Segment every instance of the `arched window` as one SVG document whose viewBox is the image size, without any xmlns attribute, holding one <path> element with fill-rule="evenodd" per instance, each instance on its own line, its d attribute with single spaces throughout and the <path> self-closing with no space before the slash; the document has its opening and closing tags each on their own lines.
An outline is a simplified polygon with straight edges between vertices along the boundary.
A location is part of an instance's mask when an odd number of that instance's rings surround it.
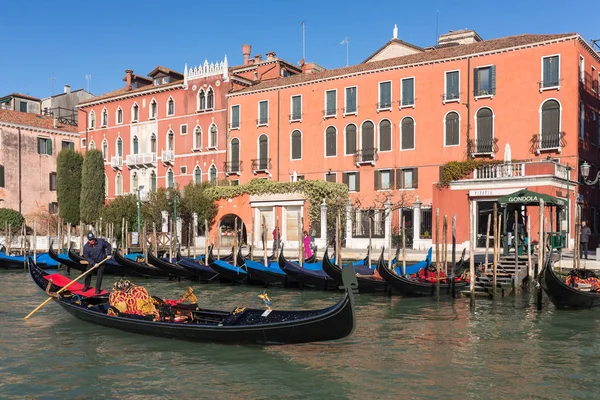
<svg viewBox="0 0 600 400">
<path fill-rule="evenodd" d="M 133 106 L 132 109 L 132 116 L 131 118 L 132 122 L 135 122 L 139 120 L 139 107 L 136 102 Z"/>
<path fill-rule="evenodd" d="M 365 121 L 361 127 L 361 151 L 369 151 L 374 152 L 374 124 L 369 121 Z"/>
<path fill-rule="evenodd" d="M 167 103 L 167 115 L 169 115 L 170 116 L 175 114 L 175 113 L 174 109 L 175 105 L 174 101 L 172 97 L 170 97 Z"/>
<path fill-rule="evenodd" d="M 337 132 L 335 127 L 331 126 L 326 129 L 325 136 L 325 156 L 328 157 L 336 156 L 337 150 Z"/>
<path fill-rule="evenodd" d="M 95 142 L 92 140 L 89 145 L 89 149 L 91 150 L 95 150 L 96 148 Z"/>
<path fill-rule="evenodd" d="M 445 146 L 454 146 L 459 145 L 460 141 L 460 135 L 459 130 L 460 118 L 457 112 L 452 111 L 447 114 L 445 118 Z"/>
<path fill-rule="evenodd" d="M 153 99 L 150 104 L 150 106 L 149 110 L 150 114 L 149 117 L 152 118 L 156 118 L 157 116 L 157 104 L 155 100 Z"/>
<path fill-rule="evenodd" d="M 96 123 L 96 119 L 95 112 L 92 110 L 89 115 L 89 128 L 93 129 L 94 128 L 95 128 Z"/>
<path fill-rule="evenodd" d="M 205 93 L 203 89 L 200 89 L 198 93 L 198 110 L 205 110 L 206 108 L 206 98 Z"/>
<path fill-rule="evenodd" d="M 300 131 L 296 130 L 292 132 L 291 137 L 291 159 L 294 160 L 298 160 L 302 159 L 302 135 Z"/>
<path fill-rule="evenodd" d="M 196 166 L 194 170 L 194 183 L 196 184 L 200 184 L 202 181 L 202 172 L 199 166 Z"/>
<path fill-rule="evenodd" d="M 151 190 L 152 192 L 156 192 L 157 188 L 157 178 L 156 174 L 154 170 L 152 170 L 150 176 L 150 180 Z"/>
<path fill-rule="evenodd" d="M 229 173 L 230 172 L 239 172 L 240 170 L 240 153 L 239 155 L 240 147 L 240 143 L 238 138 L 234 138 L 231 142 L 231 164 Z"/>
<path fill-rule="evenodd" d="M 194 131 L 194 149 L 201 149 L 202 147 L 202 131 L 200 126 L 196 126 L 195 130 Z"/>
<path fill-rule="evenodd" d="M 173 131 L 170 130 L 167 135 L 167 150 L 172 151 L 174 150 L 174 135 Z"/>
<path fill-rule="evenodd" d="M 585 135 L 585 111 L 584 107 L 583 102 L 579 102 L 579 139 L 583 140 Z"/>
<path fill-rule="evenodd" d="M 345 155 L 355 155 L 357 151 L 357 127 L 353 124 L 348 124 L 345 129 Z"/>
<path fill-rule="evenodd" d="M 259 138 L 259 162 L 258 169 L 261 170 L 267 170 L 268 168 L 268 137 L 266 134 L 262 134 Z"/>
<path fill-rule="evenodd" d="M 102 151 L 104 160 L 107 161 L 109 156 L 108 143 L 106 139 L 104 139 L 102 143 Z"/>
<path fill-rule="evenodd" d="M 211 165 L 210 169 L 209 170 L 209 178 L 211 183 L 216 184 L 217 182 L 217 167 L 216 169 L 215 165 Z"/>
<path fill-rule="evenodd" d="M 214 107 L 214 93 L 212 88 L 209 88 L 207 94 L 206 107 L 208 110 L 212 110 Z"/>
<path fill-rule="evenodd" d="M 138 136 L 134 136 L 133 139 L 133 154 L 138 154 L 139 150 Z"/>
<path fill-rule="evenodd" d="M 123 193 L 123 187 L 122 176 L 120 172 L 116 174 L 116 189 L 115 191 L 116 195 L 122 195 Z"/>
<path fill-rule="evenodd" d="M 121 157 L 123 156 L 123 152 L 122 139 L 119 137 L 117 140 L 117 154 L 115 154 L 119 157 Z"/>
<path fill-rule="evenodd" d="M 116 112 L 116 123 L 118 124 L 122 124 L 123 122 L 123 111 L 121 107 L 118 107 L 117 111 Z"/>
<path fill-rule="evenodd" d="M 218 144 L 217 142 L 218 140 L 218 132 L 217 127 L 214 123 L 210 125 L 209 132 L 209 147 L 213 148 L 217 148 Z"/>
<path fill-rule="evenodd" d="M 409 117 L 405 117 L 402 121 L 401 126 L 401 150 L 407 150 L 415 148 L 415 126 L 413 118 Z"/>
<path fill-rule="evenodd" d="M 475 153 L 493 153 L 493 114 L 491 109 L 487 108 L 483 108 L 477 111 L 476 117 L 477 127 L 476 134 Z"/>
<path fill-rule="evenodd" d="M 150 152 L 152 153 L 156 153 L 157 149 L 157 142 L 155 133 L 152 133 L 150 137 Z"/>
<path fill-rule="evenodd" d="M 392 141 L 391 124 L 389 120 L 381 120 L 379 127 L 379 151 L 391 151 L 392 147 Z"/>
<path fill-rule="evenodd" d="M 169 188 L 173 188 L 175 183 L 173 170 L 170 167 L 169 170 L 167 172 L 167 187 Z"/>
<path fill-rule="evenodd" d="M 137 192 L 139 186 L 138 185 L 138 177 L 137 172 L 134 172 L 132 176 L 132 192 Z"/>
<path fill-rule="evenodd" d="M 556 148 L 560 146 L 560 104 L 555 100 L 548 100 L 543 103 L 541 110 L 541 149 Z"/>
<path fill-rule="evenodd" d="M 108 125 L 108 113 L 106 109 L 104 107 L 102 114 L 102 126 L 105 127 Z"/>
</svg>

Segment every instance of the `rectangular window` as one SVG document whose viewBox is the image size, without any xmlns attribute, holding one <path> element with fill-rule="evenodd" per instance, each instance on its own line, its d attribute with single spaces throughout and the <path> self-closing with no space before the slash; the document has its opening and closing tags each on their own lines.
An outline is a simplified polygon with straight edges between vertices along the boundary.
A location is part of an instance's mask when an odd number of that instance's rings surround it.
<svg viewBox="0 0 600 400">
<path fill-rule="evenodd" d="M 230 185 L 233 186 L 238 186 L 239 184 L 239 180 L 230 180 Z"/>
<path fill-rule="evenodd" d="M 180 126 L 180 135 L 187 135 L 188 131 L 187 133 L 187 124 L 183 124 L 181 125 Z"/>
<path fill-rule="evenodd" d="M 20 100 L 19 107 L 19 111 L 22 112 L 27 112 L 27 102 L 21 101 Z"/>
<path fill-rule="evenodd" d="M 485 67 L 474 68 L 474 97 L 483 96 L 491 96 L 495 94 L 495 82 L 496 70 L 495 66 L 489 66 Z"/>
<path fill-rule="evenodd" d="M 580 55 L 579 66 L 579 79 L 581 83 L 585 83 L 585 74 L 584 70 L 585 66 L 585 62 L 584 57 Z"/>
<path fill-rule="evenodd" d="M 162 79 L 162 83 L 165 84 L 165 83 L 169 83 L 170 79 L 169 77 L 163 77 Z"/>
<path fill-rule="evenodd" d="M 5 177 L 4 166 L 2 165 L 0 165 L 0 187 L 5 187 Z"/>
<path fill-rule="evenodd" d="M 386 82 L 379 82 L 379 95 L 378 110 L 391 109 L 392 98 L 391 87 L 391 80 Z"/>
<path fill-rule="evenodd" d="M 47 138 L 38 138 L 38 154 L 41 154 L 52 155 L 52 143 L 51 139 Z"/>
<path fill-rule="evenodd" d="M 415 102 L 414 95 L 415 91 L 414 82 L 414 78 L 405 78 L 401 80 L 401 106 L 414 106 Z"/>
<path fill-rule="evenodd" d="M 595 78 L 596 78 L 596 69 L 593 65 L 591 68 L 591 80 L 592 80 L 591 84 L 591 88 L 593 92 L 597 92 L 596 91 L 598 84 L 598 83 Z"/>
<path fill-rule="evenodd" d="M 180 166 L 180 174 L 183 175 L 187 174 L 187 166 Z"/>
<path fill-rule="evenodd" d="M 334 90 L 329 90 L 325 92 L 325 105 L 324 116 L 335 116 L 336 114 L 337 102 L 336 96 L 338 91 Z"/>
<path fill-rule="evenodd" d="M 258 125 L 267 125 L 268 123 L 268 101 L 260 101 L 259 104 L 259 112 Z"/>
<path fill-rule="evenodd" d="M 343 183 L 347 185 L 350 192 L 356 192 L 360 191 L 360 177 L 359 172 L 346 172 L 348 173 L 343 173 L 342 179 Z"/>
<path fill-rule="evenodd" d="M 375 170 L 374 173 L 374 190 L 390 190 L 394 189 L 394 184 L 395 170 Z"/>
<path fill-rule="evenodd" d="M 559 55 L 543 57 L 542 62 L 542 81 L 541 88 L 554 88 L 559 86 L 560 79 L 559 74 Z"/>
<path fill-rule="evenodd" d="M 336 178 L 336 174 L 335 172 L 333 173 L 329 173 L 325 174 L 325 179 L 327 182 L 331 182 L 335 183 L 337 181 Z"/>
<path fill-rule="evenodd" d="M 49 213 L 52 214 L 57 214 L 58 212 L 58 203 L 56 202 L 53 202 L 49 203 Z"/>
<path fill-rule="evenodd" d="M 345 114 L 357 113 L 357 87 L 355 86 L 353 87 L 349 87 L 345 89 Z"/>
<path fill-rule="evenodd" d="M 418 168 L 409 168 L 407 169 L 400 169 L 396 170 L 396 189 L 414 189 L 418 187 Z"/>
<path fill-rule="evenodd" d="M 300 95 L 296 95 L 291 97 L 291 108 L 290 121 L 300 121 L 302 118 L 302 98 Z"/>
<path fill-rule="evenodd" d="M 444 97 L 445 101 L 451 101 L 458 100 L 460 95 L 459 88 L 459 79 L 460 81 L 459 71 L 450 71 L 445 73 L 445 93 Z"/>
<path fill-rule="evenodd" d="M 117 111 L 117 122 L 118 124 L 122 124 L 123 120 L 123 113 L 122 109 L 119 108 Z"/>
<path fill-rule="evenodd" d="M 61 148 L 64 149 L 69 149 L 74 150 L 74 142 L 69 141 L 65 141 L 63 140 L 61 144 Z"/>
<path fill-rule="evenodd" d="M 49 190 L 52 191 L 56 191 L 56 172 L 53 172 L 49 173 Z"/>
<path fill-rule="evenodd" d="M 154 82 L 155 87 L 156 86 L 160 85 L 160 78 L 155 78 L 153 84 Z"/>
<path fill-rule="evenodd" d="M 240 127 L 240 107 L 239 105 L 235 105 L 231 107 L 231 129 L 239 129 Z"/>
</svg>

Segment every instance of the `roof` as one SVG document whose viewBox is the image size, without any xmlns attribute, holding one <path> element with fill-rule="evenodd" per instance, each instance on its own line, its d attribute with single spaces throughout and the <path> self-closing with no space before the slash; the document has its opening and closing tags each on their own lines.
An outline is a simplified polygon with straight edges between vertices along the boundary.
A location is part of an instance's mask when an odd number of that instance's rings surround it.
<svg viewBox="0 0 600 400">
<path fill-rule="evenodd" d="M 183 77 L 183 74 L 174 70 L 164 67 L 159 65 L 155 68 L 149 73 L 148 72 L 147 76 L 152 77 L 159 72 L 162 72 L 166 74 L 174 74 L 179 75 Z"/>
<path fill-rule="evenodd" d="M 17 93 L 11 93 L 11 94 L 4 96 L 0 97 L 0 99 L 2 99 L 10 97 L 18 97 L 36 101 L 41 101 L 41 99 L 31 96 L 25 94 Z"/>
<path fill-rule="evenodd" d="M 78 106 L 83 106 L 89 103 L 98 102 L 96 101 L 104 100 L 123 95 L 131 95 L 136 94 L 147 91 L 150 92 L 158 92 L 168 88 L 175 87 L 179 85 L 183 84 L 183 80 L 179 80 L 169 83 L 156 86 L 151 85 L 145 86 L 131 90 L 127 90 L 124 87 L 98 96 L 87 99 L 79 103 Z"/>
<path fill-rule="evenodd" d="M 340 68 L 307 74 L 302 74 L 265 81 L 251 87 L 239 90 L 234 93 L 242 93 L 269 89 L 277 87 L 311 82 L 345 75 L 401 66 L 438 61 L 470 55 L 522 46 L 570 37 L 576 37 L 577 33 L 566 33 L 564 34 L 526 34 L 495 39 L 456 46 L 442 48 L 426 52 L 419 53 L 367 63 L 363 63 L 348 67 Z"/>
<path fill-rule="evenodd" d="M 53 98 L 79 92 L 82 91 L 87 93 L 93 96 L 93 94 L 82 88 L 79 89 L 73 90 L 72 90 L 68 93 L 63 92 L 49 96 L 46 97 L 42 99 L 42 101 Z"/>
<path fill-rule="evenodd" d="M 301 72 L 301 68 L 287 61 L 277 57 L 273 57 L 275 58 L 261 60 L 260 62 L 246 65 L 241 65 L 233 66 L 229 68 L 231 72 L 235 73 L 237 70 L 246 69 L 246 68 L 250 70 L 259 66 L 259 65 L 271 63 L 278 62 L 285 64 Z M 250 58 L 250 60 L 255 60 L 252 58 Z"/>
<path fill-rule="evenodd" d="M 420 52 L 424 52 L 424 49 L 418 46 L 408 43 L 396 38 L 393 38 L 386 43 L 368 57 L 363 61 L 363 63 L 367 62 L 373 58 L 391 44 L 396 44 L 408 47 Z"/>
<path fill-rule="evenodd" d="M 10 110 L 0 109 L 0 124 L 10 124 L 27 126 L 51 130 L 65 131 L 71 133 L 77 133 L 78 129 L 76 126 L 60 125 L 57 120 L 56 128 L 54 122 L 54 118 L 37 114 Z"/>
</svg>

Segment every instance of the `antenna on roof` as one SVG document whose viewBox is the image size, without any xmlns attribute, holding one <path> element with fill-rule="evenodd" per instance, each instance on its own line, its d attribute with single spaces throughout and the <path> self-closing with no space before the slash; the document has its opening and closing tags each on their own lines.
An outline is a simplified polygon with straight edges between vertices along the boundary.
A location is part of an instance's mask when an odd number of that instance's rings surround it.
<svg viewBox="0 0 600 400">
<path fill-rule="evenodd" d="M 92 78 L 91 74 L 86 74 L 85 79 L 86 77 L 87 83 L 87 91 L 89 94 L 90 90 L 90 81 Z"/>
<path fill-rule="evenodd" d="M 303 21 L 301 22 L 302 30 L 302 58 L 305 59 L 305 22 Z"/>
<path fill-rule="evenodd" d="M 439 35 L 438 36 L 439 19 L 439 10 L 436 10 L 436 30 L 435 43 L 437 43 Z"/>
<path fill-rule="evenodd" d="M 349 63 L 349 40 L 346 36 L 346 38 L 344 38 L 340 44 L 345 44 L 346 46 L 346 67 L 348 67 Z"/>
<path fill-rule="evenodd" d="M 600 50 L 600 45 L 598 45 L 598 42 L 600 42 L 600 39 L 594 39 L 596 40 L 591 40 L 591 42 L 593 45 L 594 46 L 599 48 Z"/>
<path fill-rule="evenodd" d="M 54 93 L 54 83 L 55 79 L 54 76 L 54 72 L 52 72 L 51 81 L 51 94 L 53 97 Z"/>
</svg>

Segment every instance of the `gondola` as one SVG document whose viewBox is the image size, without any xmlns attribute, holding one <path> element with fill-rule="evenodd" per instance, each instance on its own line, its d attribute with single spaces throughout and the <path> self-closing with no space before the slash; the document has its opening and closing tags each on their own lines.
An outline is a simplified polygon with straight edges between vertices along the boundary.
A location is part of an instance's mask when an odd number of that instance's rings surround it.
<svg viewBox="0 0 600 400">
<path fill-rule="evenodd" d="M 318 288 L 329 289 L 337 287 L 335 281 L 328 275 L 324 271 L 321 263 L 303 263 L 302 267 L 296 263 L 286 259 L 283 253 L 283 246 L 279 255 L 279 266 L 284 272 L 302 285 L 312 286 Z"/>
<path fill-rule="evenodd" d="M 87 266 L 86 264 L 82 264 L 71 259 L 68 255 L 62 254 L 58 254 L 53 248 L 53 243 L 51 240 L 48 252 L 49 256 L 56 261 L 70 269 L 73 269 L 79 271 L 85 271 Z"/>
<path fill-rule="evenodd" d="M 209 266 L 205 265 L 197 260 L 189 258 L 183 257 L 177 251 L 177 264 L 182 267 L 186 269 L 191 271 L 199 276 L 201 281 L 208 282 L 217 282 L 219 274 L 215 271 Z"/>
<path fill-rule="evenodd" d="M 127 272 L 113 259 L 108 259 L 104 264 L 105 268 L 104 274 L 121 274 Z M 68 250 L 68 257 L 75 262 L 84 265 L 84 267 L 87 267 L 87 261 L 80 255 L 76 253 L 71 246 Z"/>
<path fill-rule="evenodd" d="M 383 250 L 377 264 L 377 270 L 383 279 L 388 283 L 390 287 L 394 289 L 404 296 L 417 297 L 423 297 L 434 296 L 436 293 L 436 283 L 421 282 L 413 278 L 398 275 L 395 271 L 391 271 L 386 264 L 383 258 Z M 467 284 L 467 282 L 463 280 L 462 281 L 451 283 L 440 283 L 440 295 L 454 294 L 458 291 L 462 290 Z"/>
<path fill-rule="evenodd" d="M 184 268 L 178 265 L 162 259 L 155 256 L 149 248 L 147 254 L 147 261 L 149 266 L 153 266 L 175 277 L 187 278 L 188 279 L 193 279 L 199 276 L 199 274 L 196 274 L 190 270 Z"/>
<path fill-rule="evenodd" d="M 550 255 L 540 275 L 540 282 L 543 289 L 556 307 L 561 309 L 568 308 L 574 309 L 591 308 L 600 306 L 600 293 L 594 292 L 589 292 L 581 291 L 574 287 L 570 286 L 556 274 L 552 265 L 553 263 Z"/>
<path fill-rule="evenodd" d="M 237 257 L 238 266 L 235 266 L 224 260 L 223 259 L 219 260 L 215 259 L 212 253 L 213 248 L 214 247 L 210 246 L 208 255 L 209 265 L 213 270 L 219 274 L 220 278 L 236 283 L 241 283 L 245 282 L 248 278 L 248 273 L 243 267 L 245 261 L 241 255 L 239 249 L 236 255 Z"/>
<path fill-rule="evenodd" d="M 211 244 L 209 247 L 208 258 L 208 265 L 210 265 L 216 260 L 214 257 L 213 253 L 214 245 Z M 224 257 L 217 258 L 221 261 L 229 262 L 233 261 L 233 256 L 234 250 L 232 246 L 232 253 Z"/>
<path fill-rule="evenodd" d="M 358 289 L 359 293 L 365 293 L 382 292 L 386 290 L 388 286 L 387 281 L 377 278 L 370 269 L 366 274 L 359 273 L 357 276 Z M 346 265 L 342 268 L 334 264 L 329 258 L 327 249 L 326 248 L 323 258 L 322 264 L 324 272 L 332 278 L 336 283 L 341 284 L 343 272 L 343 268 L 348 268 L 350 265 Z M 362 268 L 368 268 L 363 265 Z"/>
<path fill-rule="evenodd" d="M 160 269 L 156 267 L 127 258 L 120 254 L 119 248 L 115 248 L 113 254 L 113 258 L 124 270 L 141 276 L 148 277 L 169 277 L 169 273 Z"/>
<path fill-rule="evenodd" d="M 110 305 L 105 295 L 91 297 L 73 296 L 71 292 L 67 291 L 60 295 L 54 294 L 61 286 L 52 285 L 54 301 L 73 316 L 83 321 L 128 332 L 191 341 L 256 344 L 291 344 L 342 339 L 352 333 L 355 326 L 355 317 L 351 287 L 355 283 L 353 270 L 348 272 L 346 280 L 346 291 L 342 299 L 335 305 L 319 310 L 286 311 L 237 308 L 231 312 L 201 309 L 194 305 L 183 304 L 169 307 L 171 312 L 187 312 L 192 317 L 183 322 L 155 321 L 156 318 L 120 313 L 116 315 L 108 315 Z M 35 283 L 44 291 L 47 286 L 46 274 L 30 259 L 30 274 Z"/>
<path fill-rule="evenodd" d="M 23 256 L 14 256 L 8 255 L 4 252 L 0 252 L 0 269 L 24 270 L 26 266 L 26 261 Z M 39 263 L 39 268 L 48 269 L 57 268 L 58 264 L 45 253 L 40 253 L 36 256 Z"/>
<path fill-rule="evenodd" d="M 288 280 L 288 276 L 279 266 L 278 262 L 268 261 L 268 266 L 265 266 L 264 262 L 258 262 L 251 260 L 246 260 L 245 264 L 249 277 L 249 281 L 259 283 L 264 285 L 275 284 L 285 284 Z"/>
</svg>

